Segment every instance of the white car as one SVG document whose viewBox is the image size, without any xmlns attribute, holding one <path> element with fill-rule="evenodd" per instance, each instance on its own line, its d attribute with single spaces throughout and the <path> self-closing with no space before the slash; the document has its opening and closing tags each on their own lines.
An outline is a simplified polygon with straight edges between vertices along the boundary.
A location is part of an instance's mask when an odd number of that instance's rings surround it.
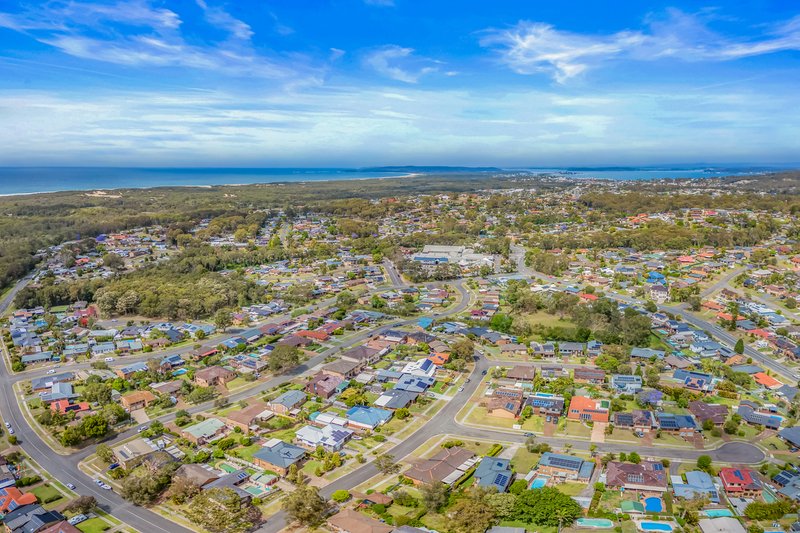
<svg viewBox="0 0 800 533">
<path fill-rule="evenodd" d="M 114 360 L 114 358 L 112 357 L 107 357 L 103 360 L 105 360 L 105 362 L 113 362 Z"/>
<path fill-rule="evenodd" d="M 76 488 L 76 486 L 75 485 L 71 483 L 67 483 L 66 486 L 71 490 L 75 490 Z"/>
<path fill-rule="evenodd" d="M 57 371 L 54 369 L 49 369 L 47 372 L 47 374 L 53 374 Z"/>
<path fill-rule="evenodd" d="M 13 428 L 9 428 L 9 430 L 8 428 L 9 434 L 13 435 L 14 434 L 14 430 Z"/>
<path fill-rule="evenodd" d="M 9 422 L 5 422 L 5 427 L 7 428 L 11 428 L 11 424 Z"/>
<path fill-rule="evenodd" d="M 82 522 L 87 520 L 88 518 L 86 515 L 82 514 L 78 514 L 67 520 L 69 524 L 74 526 Z"/>
</svg>

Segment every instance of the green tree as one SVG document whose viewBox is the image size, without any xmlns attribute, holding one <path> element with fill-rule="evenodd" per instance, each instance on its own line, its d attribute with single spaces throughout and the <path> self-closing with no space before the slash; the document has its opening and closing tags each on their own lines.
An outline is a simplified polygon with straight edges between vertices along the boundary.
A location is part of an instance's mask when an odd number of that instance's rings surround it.
<svg viewBox="0 0 800 533">
<path fill-rule="evenodd" d="M 745 346 L 743 338 L 739 338 L 736 343 L 734 348 L 734 352 L 737 354 L 743 354 L 744 352 Z"/>
<path fill-rule="evenodd" d="M 100 459 L 104 462 L 108 464 L 112 463 L 114 460 L 114 456 L 113 452 L 110 447 L 106 444 L 99 444 L 96 448 L 95 452 Z"/>
<path fill-rule="evenodd" d="M 288 368 L 296 367 L 300 362 L 300 352 L 296 347 L 285 345 L 277 345 L 274 350 L 270 353 L 269 360 L 269 367 L 272 372 L 280 372 Z"/>
<path fill-rule="evenodd" d="M 712 458 L 708 455 L 700 455 L 697 459 L 696 464 L 697 468 L 703 471 L 707 472 L 711 469 L 712 463 Z"/>
<path fill-rule="evenodd" d="M 570 497 L 550 486 L 535 490 L 527 490 L 517 496 L 514 514 L 515 519 L 541 526 L 555 527 L 571 525 L 578 517 L 582 516 L 582 510 L 579 504 Z"/>
<path fill-rule="evenodd" d="M 227 310 L 223 309 L 219 309 L 214 316 L 214 322 L 217 329 L 222 332 L 225 332 L 227 328 L 231 326 L 233 322 L 231 313 Z"/>
<path fill-rule="evenodd" d="M 261 517 L 261 512 L 250 503 L 242 500 L 236 492 L 229 488 L 214 488 L 200 492 L 192 499 L 185 513 L 192 522 L 213 533 L 243 533 L 250 530 L 257 524 Z"/>
<path fill-rule="evenodd" d="M 397 473 L 400 469 L 400 465 L 396 463 L 393 456 L 389 454 L 382 454 L 377 456 L 374 462 L 374 464 L 378 471 L 385 475 Z"/>
<path fill-rule="evenodd" d="M 346 490 L 337 490 L 332 493 L 331 498 L 334 501 L 338 503 L 342 503 L 346 501 L 350 498 L 350 493 Z"/>
<path fill-rule="evenodd" d="M 430 484 L 424 484 L 420 487 L 421 499 L 426 508 L 430 511 L 436 512 L 440 509 L 447 503 L 450 491 L 450 487 L 441 482 L 434 482 Z"/>
<path fill-rule="evenodd" d="M 465 496 L 459 500 L 450 508 L 448 515 L 450 518 L 450 527 L 457 533 L 471 533 L 477 531 L 483 532 L 490 528 L 497 520 L 497 516 L 495 508 L 487 501 L 487 496 L 494 493 L 494 489 L 490 489 L 474 486 L 470 490 L 466 491 Z"/>
<path fill-rule="evenodd" d="M 323 523 L 327 515 L 329 508 L 328 503 L 320 496 L 317 488 L 309 485 L 299 485 L 296 490 L 290 492 L 285 496 L 282 504 L 282 508 L 293 522 L 299 523 L 300 525 L 313 528 Z"/>
</svg>

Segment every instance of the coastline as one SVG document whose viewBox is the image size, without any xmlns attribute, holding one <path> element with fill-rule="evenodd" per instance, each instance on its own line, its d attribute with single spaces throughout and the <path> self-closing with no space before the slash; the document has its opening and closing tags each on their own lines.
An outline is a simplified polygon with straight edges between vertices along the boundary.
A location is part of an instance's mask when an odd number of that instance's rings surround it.
<svg viewBox="0 0 800 533">
<path fill-rule="evenodd" d="M 425 173 L 407 173 L 394 176 L 380 176 L 340 178 L 333 176 L 329 178 L 292 180 L 244 182 L 238 183 L 194 184 L 169 184 L 100 188 L 76 188 L 39 191 L 4 193 L 0 191 L 0 198 L 19 196 L 29 196 L 41 194 L 76 193 L 83 193 L 89 195 L 104 196 L 108 193 L 125 190 L 138 191 L 143 191 L 166 188 L 194 188 L 211 189 L 215 187 L 242 187 L 264 185 L 298 185 L 316 183 L 325 183 L 341 181 L 355 181 L 414 178 L 426 175 Z"/>
</svg>

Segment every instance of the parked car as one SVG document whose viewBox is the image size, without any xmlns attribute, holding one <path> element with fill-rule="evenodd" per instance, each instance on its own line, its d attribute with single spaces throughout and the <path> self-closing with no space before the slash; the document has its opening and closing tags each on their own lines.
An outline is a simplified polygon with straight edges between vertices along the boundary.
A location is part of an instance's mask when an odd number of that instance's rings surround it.
<svg viewBox="0 0 800 533">
<path fill-rule="evenodd" d="M 66 486 L 71 490 L 76 490 L 76 486 L 74 484 L 70 483 L 66 483 Z"/>
<path fill-rule="evenodd" d="M 142 425 L 144 426 L 140 426 L 137 430 L 137 433 L 140 433 L 149 429 L 149 426 L 147 425 Z"/>
<path fill-rule="evenodd" d="M 13 428 L 9 427 L 8 431 L 9 433 L 9 434 L 13 435 L 15 433 Z"/>
<path fill-rule="evenodd" d="M 107 357 L 103 360 L 106 362 L 112 362 L 114 361 L 114 357 Z"/>
<path fill-rule="evenodd" d="M 11 424 L 9 422 L 5 422 L 5 427 L 10 428 L 11 428 Z"/>
<path fill-rule="evenodd" d="M 56 371 L 56 369 L 52 368 L 54 369 L 49 369 L 47 372 L 47 374 L 54 374 Z"/>
<path fill-rule="evenodd" d="M 464 387 L 462 386 L 458 388 L 458 392 L 460 392 L 464 391 Z"/>
<path fill-rule="evenodd" d="M 82 522 L 87 520 L 88 518 L 86 515 L 82 514 L 78 514 L 68 519 L 69 524 L 74 526 Z"/>
</svg>

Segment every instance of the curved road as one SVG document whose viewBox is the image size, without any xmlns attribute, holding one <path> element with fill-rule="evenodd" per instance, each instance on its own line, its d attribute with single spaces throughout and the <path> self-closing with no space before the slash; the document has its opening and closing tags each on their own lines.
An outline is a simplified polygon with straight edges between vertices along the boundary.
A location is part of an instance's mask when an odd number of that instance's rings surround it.
<svg viewBox="0 0 800 533">
<path fill-rule="evenodd" d="M 13 383 L 19 379 L 29 379 L 34 373 L 19 376 L 10 375 L 4 358 L 5 371 L 0 376 L 0 386 L 4 389 L 0 396 L 0 414 L 15 427 L 23 448 L 39 465 L 62 483 L 74 483 L 79 493 L 93 495 L 104 509 L 142 532 L 184 532 L 188 530 L 147 509 L 134 506 L 113 492 L 100 489 L 77 468 L 78 463 L 93 452 L 91 447 L 66 457 L 57 456 L 26 423 L 12 389 Z M 431 420 L 402 442 L 386 452 L 400 461 L 434 436 L 449 434 L 507 442 L 523 443 L 526 438 L 521 432 L 511 432 L 471 427 L 458 422 L 455 416 L 479 387 L 483 372 L 493 365 L 478 352 L 476 364 L 465 390 L 443 406 Z M 693 460 L 701 454 L 711 455 L 714 460 L 722 462 L 755 463 L 762 461 L 766 455 L 754 445 L 742 442 L 730 442 L 714 450 L 679 449 L 662 447 L 637 447 L 641 454 L 680 460 Z M 277 376 L 250 389 L 229 396 L 231 403 L 250 397 L 290 380 L 308 371 L 326 358 L 375 334 L 395 326 L 397 323 L 356 334 L 344 344 L 327 350 L 281 376 Z M 335 490 L 352 488 L 367 481 L 378 473 L 372 462 L 367 464 L 324 487 L 320 493 L 329 497 Z M 470 304 L 470 297 L 462 281 L 450 283 L 459 291 L 461 298 L 458 304 L 438 316 L 461 314 Z M 286 516 L 282 511 L 268 519 L 259 531 L 266 533 L 276 533 L 286 526 Z M 568 441 L 578 449 L 589 449 L 591 441 L 571 441 L 566 438 L 548 438 L 539 436 L 538 441 L 561 445 Z M 630 450 L 630 445 L 611 443 L 596 444 L 598 452 L 617 452 Z M 30 278 L 20 281 L 11 295 L 0 302 L 0 312 L 5 311 L 13 299 L 13 295 L 28 282 Z M 523 256 L 515 249 L 516 258 L 523 275 L 540 277 L 524 266 Z M 110 444 L 134 435 L 137 429 L 131 428 L 106 442 Z M 212 406 L 211 402 L 188 409 L 193 413 L 205 410 Z M 402 285 L 402 278 L 389 274 L 393 284 Z M 174 413 L 158 418 L 164 422 L 175 418 Z M 398 321 L 403 325 L 414 324 L 416 319 Z"/>
</svg>

